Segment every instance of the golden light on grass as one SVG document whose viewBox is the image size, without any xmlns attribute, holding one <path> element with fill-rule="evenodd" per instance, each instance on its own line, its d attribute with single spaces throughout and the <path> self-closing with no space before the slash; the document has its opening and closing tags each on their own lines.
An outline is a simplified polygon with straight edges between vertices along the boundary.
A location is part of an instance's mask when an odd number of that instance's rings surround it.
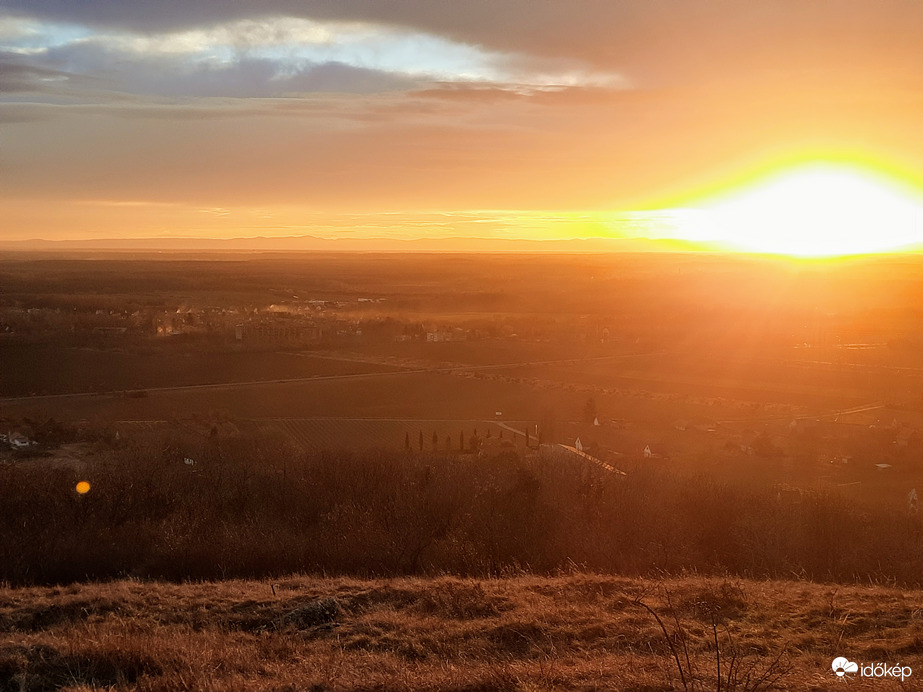
<svg viewBox="0 0 923 692">
<path fill-rule="evenodd" d="M 716 242 L 730 249 L 805 257 L 825 257 L 886 252 L 923 244 L 923 206 L 917 193 L 894 179 L 860 168 L 836 165 L 809 165 L 785 171 L 674 213 L 677 235 L 683 239 Z"/>
<path fill-rule="evenodd" d="M 81 481 L 76 484 L 75 490 L 78 494 L 83 495 L 89 492 L 91 486 L 89 482 L 85 481 Z"/>
</svg>

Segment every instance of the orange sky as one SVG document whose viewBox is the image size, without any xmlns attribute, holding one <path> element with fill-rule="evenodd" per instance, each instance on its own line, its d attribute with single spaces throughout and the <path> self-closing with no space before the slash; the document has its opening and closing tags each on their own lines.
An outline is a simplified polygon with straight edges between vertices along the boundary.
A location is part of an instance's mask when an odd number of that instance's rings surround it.
<svg viewBox="0 0 923 692">
<path fill-rule="evenodd" d="M 0 222 L 3 240 L 169 236 L 234 237 L 263 235 L 561 237 L 644 233 L 611 213 L 659 208 L 775 161 L 816 156 L 882 162 L 913 178 L 923 174 L 923 3 L 911 1 L 804 0 L 747 2 L 480 0 L 452 3 L 371 0 L 147 1 L 8 0 L 0 6 Z"/>
</svg>

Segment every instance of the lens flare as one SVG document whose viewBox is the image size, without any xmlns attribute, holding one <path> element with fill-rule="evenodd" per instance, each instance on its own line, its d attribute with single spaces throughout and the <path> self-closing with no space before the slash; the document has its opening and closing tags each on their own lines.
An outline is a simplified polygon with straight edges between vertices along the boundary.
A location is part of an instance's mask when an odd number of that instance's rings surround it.
<svg viewBox="0 0 923 692">
<path fill-rule="evenodd" d="M 89 492 L 91 486 L 89 482 L 85 481 L 81 481 L 76 484 L 75 490 L 78 494 L 83 495 Z"/>
</svg>

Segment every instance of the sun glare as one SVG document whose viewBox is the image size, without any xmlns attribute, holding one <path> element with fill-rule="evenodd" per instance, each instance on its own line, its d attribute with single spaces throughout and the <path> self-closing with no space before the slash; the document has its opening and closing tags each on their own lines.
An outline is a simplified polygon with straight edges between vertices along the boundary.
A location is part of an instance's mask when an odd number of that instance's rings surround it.
<svg viewBox="0 0 923 692">
<path fill-rule="evenodd" d="M 779 174 L 747 188 L 675 213 L 678 235 L 687 240 L 716 242 L 731 249 L 806 257 L 818 257 L 887 252 L 923 243 L 923 207 L 918 197 L 896 182 L 871 173 L 845 167 L 811 166 Z"/>
</svg>

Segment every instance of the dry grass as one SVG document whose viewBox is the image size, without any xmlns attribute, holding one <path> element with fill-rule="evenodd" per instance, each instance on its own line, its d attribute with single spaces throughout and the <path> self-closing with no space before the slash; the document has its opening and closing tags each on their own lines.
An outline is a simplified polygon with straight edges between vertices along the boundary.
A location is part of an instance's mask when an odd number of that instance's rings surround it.
<svg viewBox="0 0 923 692">
<path fill-rule="evenodd" d="M 686 683 L 696 690 L 716 690 L 715 631 L 724 663 L 723 689 L 731 690 L 728 662 L 738 660 L 737 689 L 842 690 L 829 665 L 838 654 L 860 662 L 883 661 L 923 667 L 923 592 L 876 587 L 836 587 L 805 582 L 749 581 L 694 577 L 649 580 L 575 574 L 557 577 L 520 576 L 490 580 L 448 578 L 373 580 L 295 576 L 277 581 L 231 581 L 179 584 L 127 580 L 98 584 L 0 589 L 0 690 L 459 690 L 616 690 L 653 692 L 684 689 L 670 644 L 680 648 Z M 852 680 L 849 689 L 915 689 L 911 681 Z M 744 686 L 743 672 L 769 669 L 780 675 L 769 687 Z M 670 641 L 641 603 L 661 616 Z"/>
</svg>

